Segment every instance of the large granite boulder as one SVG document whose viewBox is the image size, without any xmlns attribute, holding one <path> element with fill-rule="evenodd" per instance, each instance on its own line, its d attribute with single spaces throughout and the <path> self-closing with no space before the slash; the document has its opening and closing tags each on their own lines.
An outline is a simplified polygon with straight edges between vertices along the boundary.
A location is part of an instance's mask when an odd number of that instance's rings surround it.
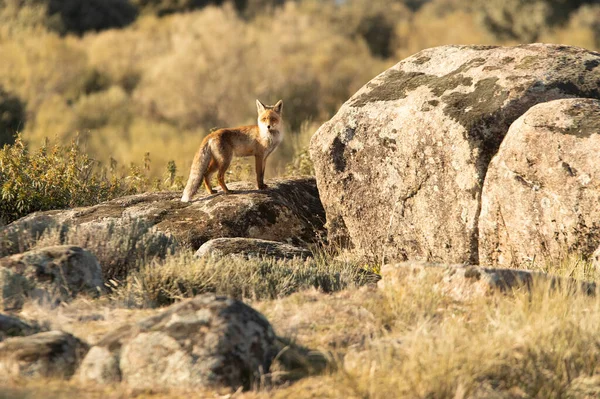
<svg viewBox="0 0 600 399">
<path fill-rule="evenodd" d="M 0 258 L 0 308 L 7 310 L 19 310 L 27 298 L 47 303 L 51 305 L 70 300 L 81 293 L 95 297 L 104 291 L 104 284 L 101 268 L 95 256 L 86 250 L 79 247 L 65 245 L 37 249 L 20 254 Z"/>
<path fill-rule="evenodd" d="M 314 162 L 320 196 L 326 211 L 329 237 L 368 255 L 390 259 L 415 259 L 461 263 L 478 261 L 478 224 L 482 189 L 488 166 L 513 122 L 535 104 L 556 99 L 574 97 L 599 98 L 600 54 L 569 46 L 535 44 L 514 47 L 466 46 L 445 46 L 422 51 L 402 61 L 369 82 L 344 104 L 335 116 L 318 130 L 311 140 L 311 155 Z"/>
<path fill-rule="evenodd" d="M 548 102 L 533 107 L 513 124 L 489 167 L 482 194 L 482 207 L 479 223 L 479 251 L 481 264 L 493 266 L 526 266 L 535 261 L 559 260 L 570 253 L 577 253 L 588 257 L 600 246 L 600 101 L 588 99 L 568 99 Z"/>
<path fill-rule="evenodd" d="M 49 331 L 23 337 L 17 337 L 9 338 L 0 343 L 0 381 L 17 377 L 40 378 L 68 378 L 73 375 L 88 349 L 88 345 L 70 334 L 60 331 Z"/>
<path fill-rule="evenodd" d="M 143 239 L 134 234 L 154 237 L 158 250 L 153 251 L 152 256 L 159 255 L 160 249 L 168 249 L 169 245 L 163 245 L 166 237 L 173 237 L 179 244 L 196 250 L 205 242 L 213 238 L 226 237 L 249 237 L 298 244 L 315 241 L 321 237 L 325 216 L 314 177 L 271 181 L 267 190 L 255 190 L 250 183 L 239 182 L 231 184 L 232 194 L 198 195 L 191 203 L 180 202 L 181 192 L 148 193 L 124 197 L 93 206 L 60 211 L 38 212 L 13 222 L 0 231 L 0 254 L 20 252 L 20 236 L 26 235 L 33 240 L 45 231 L 58 226 L 69 226 L 101 236 L 117 226 L 127 226 L 135 223 L 145 226 L 130 233 L 132 240 Z"/>
<path fill-rule="evenodd" d="M 79 379 L 84 382 L 108 383 L 122 381 L 132 388 L 164 388 L 227 387 L 235 390 L 241 387 L 248 389 L 265 373 L 269 372 L 270 365 L 278 352 L 275 335 L 269 322 L 258 312 L 239 301 L 209 294 L 193 298 L 172 306 L 159 314 L 132 325 L 126 326 L 110 333 L 94 346 L 84 360 L 79 372 Z"/>
</svg>

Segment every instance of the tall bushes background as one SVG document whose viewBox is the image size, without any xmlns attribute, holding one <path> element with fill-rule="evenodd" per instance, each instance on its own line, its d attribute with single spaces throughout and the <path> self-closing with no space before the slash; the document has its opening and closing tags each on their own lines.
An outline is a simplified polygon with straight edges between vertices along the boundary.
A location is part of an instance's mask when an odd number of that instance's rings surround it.
<svg viewBox="0 0 600 399">
<path fill-rule="evenodd" d="M 161 176 L 170 160 L 175 160 L 178 172 L 185 175 L 201 138 L 214 128 L 250 123 L 255 119 L 254 98 L 271 103 L 283 98 L 287 133 L 283 146 L 275 154 L 268 174 L 282 174 L 304 149 L 319 124 L 332 116 L 341 104 L 371 78 L 404 57 L 428 47 L 451 43 L 511 44 L 535 41 L 558 42 L 596 49 L 600 47 L 600 3 L 596 0 L 286 0 L 0 0 L 0 145 L 13 143 L 16 130 L 33 151 L 43 145 L 45 139 L 68 145 L 76 136 L 90 158 L 127 169 L 132 162 L 141 162 L 150 153 L 149 175 Z"/>
</svg>

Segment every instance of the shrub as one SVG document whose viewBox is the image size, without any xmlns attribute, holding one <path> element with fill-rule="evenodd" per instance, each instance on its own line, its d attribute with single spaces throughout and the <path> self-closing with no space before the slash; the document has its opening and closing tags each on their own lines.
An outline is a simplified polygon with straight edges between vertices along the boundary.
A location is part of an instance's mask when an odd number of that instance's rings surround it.
<svg viewBox="0 0 600 399">
<path fill-rule="evenodd" d="M 3 90 L 0 85 L 0 148 L 6 144 L 10 144 L 14 143 L 16 132 L 24 128 L 25 120 L 25 107 L 19 98 Z"/>
<path fill-rule="evenodd" d="M 35 152 L 31 152 L 21 138 L 17 137 L 14 145 L 4 147 L 0 152 L 0 192 L 2 201 L 0 203 L 0 221 L 9 222 L 34 211 L 56 209 L 95 204 L 112 198 L 131 193 L 131 189 L 115 174 L 109 177 L 100 173 L 97 163 L 82 152 L 74 140 L 68 147 L 45 145 Z"/>
</svg>

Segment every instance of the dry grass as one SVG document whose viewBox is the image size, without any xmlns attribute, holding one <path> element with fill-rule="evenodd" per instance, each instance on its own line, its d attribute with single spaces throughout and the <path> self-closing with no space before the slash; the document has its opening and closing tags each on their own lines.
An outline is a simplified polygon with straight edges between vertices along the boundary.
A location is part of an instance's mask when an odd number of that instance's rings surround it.
<svg viewBox="0 0 600 399">
<path fill-rule="evenodd" d="M 194 258 L 193 252 L 183 251 L 164 260 L 155 259 L 146 263 L 137 271 L 130 274 L 126 281 L 113 287 L 113 299 L 130 307 L 151 307 L 162 306 L 203 293 L 210 292 L 237 298 L 251 300 L 260 300 L 284 297 L 298 291 L 314 288 L 326 292 L 333 292 L 365 283 L 366 279 L 360 272 L 360 268 L 355 264 L 343 262 L 327 262 L 311 259 L 305 261 L 300 259 L 281 261 L 268 258 L 259 258 L 248 260 L 242 258 L 230 257 L 218 260 Z"/>
<path fill-rule="evenodd" d="M 278 299 L 248 301 L 271 321 L 278 335 L 291 338 L 299 344 L 329 354 L 336 366 L 321 375 L 309 376 L 297 382 L 258 388 L 254 391 L 226 396 L 222 394 L 194 392 L 195 397 L 280 398 L 483 398 L 593 398 L 600 392 L 600 299 L 538 284 L 531 292 L 525 290 L 487 296 L 471 296 L 459 301 L 442 290 L 430 276 L 412 280 L 406 284 L 383 289 L 351 287 L 330 295 L 310 288 Z M 104 302 L 77 302 L 47 313 L 47 321 L 93 341 L 110 326 L 148 315 L 152 310 L 123 310 L 104 298 Z M 186 392 L 133 392 L 124 387 L 80 387 L 75 382 L 52 382 L 54 397 L 65 397 L 81 389 L 82 397 L 123 397 L 134 396 L 175 398 L 185 396 Z M 16 397 L 42 397 L 39 382 L 24 384 L 20 382 L 11 387 Z M 43 315 L 43 309 L 26 308 L 26 315 L 36 318 Z M 92 314 L 101 314 L 104 318 L 93 320 Z"/>
</svg>

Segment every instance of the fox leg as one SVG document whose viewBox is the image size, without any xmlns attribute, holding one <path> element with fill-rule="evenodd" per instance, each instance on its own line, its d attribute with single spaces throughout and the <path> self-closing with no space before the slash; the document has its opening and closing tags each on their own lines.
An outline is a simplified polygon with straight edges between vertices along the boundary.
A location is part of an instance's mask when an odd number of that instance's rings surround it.
<svg viewBox="0 0 600 399">
<path fill-rule="evenodd" d="M 217 171 L 218 167 L 218 166 L 214 159 L 212 159 L 204 176 L 204 185 L 206 189 L 209 194 L 215 194 L 216 190 L 213 189 L 210 182 L 211 178 L 215 171 Z"/>
<path fill-rule="evenodd" d="M 257 188 L 260 189 L 266 189 L 267 187 L 268 186 L 264 184 L 264 175 L 266 163 L 266 157 L 262 154 L 255 156 L 255 165 L 257 181 Z"/>
<path fill-rule="evenodd" d="M 223 154 L 220 160 L 217 160 L 218 164 L 218 172 L 217 177 L 218 183 L 223 190 L 225 194 L 229 194 L 230 192 L 225 183 L 225 174 L 230 165 L 232 158 L 232 154 Z"/>
</svg>

